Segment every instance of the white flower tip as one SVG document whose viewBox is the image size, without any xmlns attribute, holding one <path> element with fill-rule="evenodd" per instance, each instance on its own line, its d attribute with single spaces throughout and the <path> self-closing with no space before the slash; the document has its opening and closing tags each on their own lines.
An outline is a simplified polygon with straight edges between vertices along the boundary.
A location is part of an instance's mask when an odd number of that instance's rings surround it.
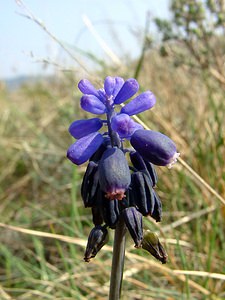
<svg viewBox="0 0 225 300">
<path fill-rule="evenodd" d="M 168 169 L 172 168 L 175 163 L 176 163 L 178 158 L 180 155 L 180 153 L 176 152 L 175 152 L 174 156 L 171 158 L 171 162 L 168 164 L 167 165 Z"/>
</svg>

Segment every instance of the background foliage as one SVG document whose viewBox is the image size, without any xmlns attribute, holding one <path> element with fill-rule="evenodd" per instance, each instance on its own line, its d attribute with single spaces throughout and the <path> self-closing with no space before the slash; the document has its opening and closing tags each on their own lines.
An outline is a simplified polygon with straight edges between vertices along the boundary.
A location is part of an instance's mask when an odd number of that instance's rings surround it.
<svg viewBox="0 0 225 300">
<path fill-rule="evenodd" d="M 82 259 L 87 236 L 92 227 L 90 211 L 84 208 L 80 196 L 80 186 L 85 167 L 74 167 L 65 157 L 65 153 L 72 140 L 67 131 L 69 124 L 84 113 L 79 111 L 79 93 L 76 88 L 81 73 L 77 70 L 30 84 L 23 85 L 19 90 L 9 92 L 2 82 L 0 89 L 1 117 L 0 130 L 1 134 L 0 145 L 0 211 L 1 215 L 0 258 L 0 299 L 106 299 L 108 293 L 111 259 L 112 231 L 109 243 L 91 263 L 84 263 Z M 160 130 L 174 139 L 183 158 L 191 167 L 223 197 L 225 197 L 225 137 L 224 133 L 225 47 L 225 1 L 179 1 L 173 0 L 170 7 L 174 19 L 170 22 L 158 19 L 154 20 L 158 28 L 161 39 L 160 43 L 149 34 L 148 27 L 153 20 L 146 19 L 146 27 L 143 31 L 143 43 L 140 47 L 141 56 L 135 61 L 130 61 L 125 65 L 116 68 L 93 57 L 99 63 L 97 72 L 89 73 L 89 77 L 98 87 L 106 75 L 119 75 L 126 78 L 136 76 L 143 90 L 151 89 L 157 97 L 157 103 L 153 111 L 143 113 L 141 118 L 150 128 Z M 132 242 L 128 238 L 122 299 L 224 299 L 225 282 L 225 245 L 224 224 L 225 212 L 224 205 L 202 185 L 201 181 L 192 176 L 179 162 L 172 170 L 158 168 L 159 180 L 157 190 L 163 202 L 164 213 L 162 223 L 156 224 L 151 218 L 145 218 L 144 227 L 158 232 L 161 240 L 166 246 L 169 257 L 168 265 L 162 265 L 142 250 L 134 250 Z"/>
</svg>

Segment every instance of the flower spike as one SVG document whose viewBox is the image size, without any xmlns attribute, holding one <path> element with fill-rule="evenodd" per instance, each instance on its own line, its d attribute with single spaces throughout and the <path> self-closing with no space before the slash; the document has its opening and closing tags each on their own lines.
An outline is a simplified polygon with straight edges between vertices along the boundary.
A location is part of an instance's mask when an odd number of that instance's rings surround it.
<svg viewBox="0 0 225 300">
<path fill-rule="evenodd" d="M 167 136 L 159 132 L 144 129 L 143 126 L 133 120 L 132 116 L 150 109 L 156 104 L 156 97 L 150 90 L 135 96 L 139 89 L 139 85 L 136 79 L 132 78 L 125 80 L 118 76 L 106 76 L 102 89 L 96 89 L 88 79 L 82 79 L 78 84 L 78 88 L 83 94 L 80 100 L 80 106 L 85 111 L 99 116 L 74 121 L 69 128 L 69 133 L 77 140 L 67 149 L 67 157 L 73 164 L 80 165 L 88 161 L 81 186 L 81 196 L 85 207 L 91 207 L 93 227 L 89 235 L 84 259 L 87 263 L 96 255 L 107 241 L 108 237 L 108 228 L 115 229 L 115 244 L 119 243 L 127 228 L 134 242 L 136 248 L 142 247 L 164 264 L 167 260 L 167 255 L 156 234 L 150 231 L 143 232 L 143 216 L 149 216 L 159 223 L 162 218 L 162 202 L 155 190 L 158 179 L 154 165 L 171 167 L 179 155 L 175 143 Z M 121 104 L 127 101 L 121 109 L 116 109 L 117 105 Z M 115 249 L 113 256 L 115 258 L 118 254 Z M 128 142 L 130 145 L 126 149 Z"/>
</svg>

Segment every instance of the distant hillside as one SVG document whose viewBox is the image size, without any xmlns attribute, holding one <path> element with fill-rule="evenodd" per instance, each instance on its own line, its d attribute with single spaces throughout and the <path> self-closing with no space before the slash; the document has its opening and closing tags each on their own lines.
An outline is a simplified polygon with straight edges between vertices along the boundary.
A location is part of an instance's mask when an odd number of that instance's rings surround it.
<svg viewBox="0 0 225 300">
<path fill-rule="evenodd" d="M 40 76 L 28 76 L 24 75 L 26 76 L 19 76 L 7 79 L 0 80 L 6 85 L 7 90 L 13 91 L 21 87 L 21 85 L 29 83 L 33 83 L 43 78 Z"/>
</svg>

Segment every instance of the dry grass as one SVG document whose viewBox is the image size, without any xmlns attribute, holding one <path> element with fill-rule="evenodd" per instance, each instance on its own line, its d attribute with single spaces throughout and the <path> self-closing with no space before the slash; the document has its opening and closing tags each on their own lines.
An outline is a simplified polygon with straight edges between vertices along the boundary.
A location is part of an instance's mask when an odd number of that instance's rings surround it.
<svg viewBox="0 0 225 300">
<path fill-rule="evenodd" d="M 65 152 L 71 140 L 67 132 L 68 126 L 73 119 L 78 117 L 78 96 L 73 97 L 75 78 L 64 77 L 49 83 L 42 83 L 24 87 L 15 93 L 9 93 L 2 87 L 1 94 L 1 154 L 1 192 L 1 222 L 0 273 L 2 285 L 1 292 L 2 299 L 80 299 L 105 299 L 108 292 L 111 257 L 111 239 L 108 246 L 88 265 L 82 261 L 84 247 L 88 232 L 92 228 L 89 209 L 83 209 L 79 194 L 79 188 L 84 168 L 72 167 L 65 157 Z M 158 168 L 159 178 L 158 191 L 163 201 L 164 211 L 164 220 L 159 226 L 150 219 L 145 219 L 145 227 L 158 231 L 169 252 L 169 264 L 163 266 L 143 252 L 134 249 L 130 240 L 128 240 L 123 290 L 123 299 L 222 299 L 224 295 L 224 211 L 218 199 L 213 195 L 179 163 L 171 170 Z M 158 129 L 170 135 L 178 144 L 183 158 L 216 190 L 223 193 L 224 158 L 224 147 L 218 144 L 219 137 L 218 128 L 223 125 L 220 110 L 216 119 L 202 81 L 198 76 L 190 76 L 188 71 L 172 69 L 169 61 L 163 63 L 155 53 L 154 58 L 146 60 L 144 73 L 150 76 L 141 76 L 139 80 L 144 89 L 151 88 L 157 96 L 158 101 L 154 110 L 144 114 L 141 120 L 154 129 Z M 218 92 L 216 99 L 217 110 L 221 105 L 221 96 Z"/>
<path fill-rule="evenodd" d="M 0 153 L 0 211 L 1 215 L 0 232 L 0 299 L 62 299 L 106 299 L 108 294 L 111 259 L 112 235 L 109 243 L 90 264 L 83 262 L 83 254 L 87 236 L 92 226 L 90 211 L 83 208 L 79 190 L 85 166 L 79 167 L 72 166 L 65 156 L 66 149 L 72 141 L 67 131 L 68 126 L 73 120 L 82 117 L 79 108 L 79 96 L 75 86 L 80 78 L 62 75 L 51 80 L 25 86 L 14 92 L 7 91 L 3 84 L 0 88 Z M 224 159 L 225 155 L 224 94 L 214 77 L 205 77 L 203 73 L 183 66 L 178 68 L 174 66 L 175 57 L 171 55 L 165 58 L 160 57 L 156 51 L 151 51 L 145 58 L 139 77 L 142 90 L 150 89 L 154 92 L 158 100 L 154 109 L 139 117 L 150 128 L 162 131 L 172 137 L 178 145 L 182 160 L 172 170 L 158 168 L 159 177 L 158 192 L 163 202 L 164 216 L 161 224 L 156 224 L 151 218 L 145 218 L 144 226 L 158 232 L 169 253 L 169 262 L 165 267 L 141 250 L 134 249 L 132 242 L 128 238 L 127 245 L 123 289 L 123 299 L 143 300 L 152 299 L 164 300 L 187 299 L 224 299 L 225 282 L 224 251 L 225 247 L 224 228 L 225 209 L 222 203 L 225 197 L 225 170 Z M 130 67 L 122 66 L 119 71 L 104 67 L 104 71 L 89 75 L 98 85 L 105 76 L 119 74 L 127 78 L 134 76 Z M 190 172 L 191 167 L 197 173 Z"/>
</svg>

